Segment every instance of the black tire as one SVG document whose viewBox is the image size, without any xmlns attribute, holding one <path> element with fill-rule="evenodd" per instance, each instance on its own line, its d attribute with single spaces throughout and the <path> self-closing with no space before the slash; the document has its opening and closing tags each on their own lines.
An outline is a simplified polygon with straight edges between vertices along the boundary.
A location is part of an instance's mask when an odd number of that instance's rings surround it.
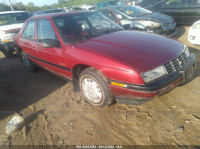
<svg viewBox="0 0 200 149">
<path fill-rule="evenodd" d="M 13 47 L 7 46 L 9 45 L 5 45 L 3 46 L 2 47 L 2 51 L 6 57 L 9 57 L 13 56 L 13 49 L 14 51 Z"/>
<path fill-rule="evenodd" d="M 108 84 L 105 78 L 101 72 L 91 67 L 90 67 L 81 72 L 80 76 L 79 77 L 79 82 L 80 88 L 82 92 L 83 96 L 84 95 L 88 102 L 94 106 L 99 107 L 106 107 L 112 104 L 114 100 L 114 97 L 108 86 Z M 83 89 L 87 87 L 84 87 L 84 81 L 88 80 L 91 80 L 87 82 L 92 82 L 92 80 L 94 84 L 94 82 L 99 86 L 93 86 L 89 92 L 95 93 L 94 92 L 94 90 L 97 91 L 101 94 L 101 98 L 98 99 L 101 100 L 97 102 L 91 101 L 94 100 L 92 95 L 93 94 L 87 95 L 86 91 Z M 88 97 L 88 96 L 92 96 L 92 97 Z M 93 98 L 91 99 L 88 98 Z M 87 90 L 88 92 L 88 89 Z"/>
<path fill-rule="evenodd" d="M 32 61 L 26 56 L 23 54 L 22 53 L 22 58 L 26 69 L 29 71 L 33 72 L 36 71 L 36 68 Z"/>
<path fill-rule="evenodd" d="M 24 62 L 23 61 L 23 57 L 22 50 L 20 49 L 17 50 L 17 55 L 19 55 L 20 59 L 20 61 Z"/>
</svg>

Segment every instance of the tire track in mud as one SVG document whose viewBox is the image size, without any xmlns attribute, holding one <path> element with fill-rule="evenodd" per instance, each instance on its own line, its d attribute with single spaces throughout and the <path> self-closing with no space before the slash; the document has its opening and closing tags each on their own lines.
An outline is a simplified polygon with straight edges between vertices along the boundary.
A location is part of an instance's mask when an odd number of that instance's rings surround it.
<svg viewBox="0 0 200 149">
<path fill-rule="evenodd" d="M 109 110 L 110 111 L 106 111 L 99 109 L 91 109 L 93 110 L 89 113 L 91 114 L 84 115 L 84 119 L 89 122 L 95 126 L 95 129 L 96 133 L 101 135 L 101 138 L 107 138 L 103 141 L 105 142 L 101 142 L 101 144 L 104 143 L 104 144 L 108 145 L 112 145 L 127 144 L 133 141 L 132 140 L 125 132 L 123 132 L 121 128 L 116 125 L 113 121 L 113 117 L 115 117 L 113 112 Z M 91 112 L 94 111 L 96 112 Z M 95 120 L 94 118 L 95 116 Z"/>
<path fill-rule="evenodd" d="M 113 139 L 113 144 L 120 144 L 124 145 L 131 144 L 143 144 L 136 138 L 139 138 L 141 134 L 140 133 L 140 128 L 138 129 L 133 130 L 132 127 L 133 125 L 137 125 L 138 122 L 137 117 L 138 115 L 143 116 L 146 118 L 151 117 L 147 111 L 142 112 L 135 108 L 126 108 L 128 107 L 120 104 L 118 105 L 114 105 L 106 109 L 96 109 L 96 110 L 98 117 L 98 121 L 100 121 L 100 130 L 101 129 L 105 132 L 107 133 L 105 134 Z M 99 123 L 99 122 L 94 121 L 92 116 L 90 117 L 87 116 L 87 119 L 91 121 L 93 121 L 93 123 Z M 145 137 L 149 138 L 148 136 Z M 122 108 L 121 109 L 121 110 L 118 109 Z"/>
</svg>

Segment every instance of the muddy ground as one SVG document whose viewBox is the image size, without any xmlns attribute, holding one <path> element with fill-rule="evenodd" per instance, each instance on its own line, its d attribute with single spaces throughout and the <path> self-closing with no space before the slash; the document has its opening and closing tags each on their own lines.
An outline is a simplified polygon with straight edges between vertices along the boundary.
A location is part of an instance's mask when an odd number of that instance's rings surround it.
<svg viewBox="0 0 200 149">
<path fill-rule="evenodd" d="M 72 83 L 61 79 L 44 70 L 40 70 L 34 73 L 28 72 L 17 55 L 11 58 L 5 58 L 0 52 L 0 145 L 119 145 L 200 145 L 200 56 L 200 46 L 195 46 L 190 44 L 187 39 L 188 31 L 188 27 L 178 27 L 179 40 L 186 44 L 190 49 L 190 51 L 196 54 L 197 64 L 198 68 L 192 81 L 184 86 L 178 87 L 165 95 L 154 99 L 142 105 L 134 105 L 116 104 L 104 109 L 98 109 L 91 106 L 85 101 L 80 93 L 74 93 Z M 19 114 L 25 118 L 25 126 L 17 132 L 8 137 L 5 131 L 6 125 L 13 116 Z"/>
</svg>

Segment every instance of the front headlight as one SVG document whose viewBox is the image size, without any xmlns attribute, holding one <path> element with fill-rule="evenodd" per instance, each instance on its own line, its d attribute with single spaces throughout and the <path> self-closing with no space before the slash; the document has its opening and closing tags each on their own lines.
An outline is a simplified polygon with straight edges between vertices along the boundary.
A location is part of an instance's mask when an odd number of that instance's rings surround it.
<svg viewBox="0 0 200 149">
<path fill-rule="evenodd" d="M 6 43 L 9 42 L 13 42 L 13 37 L 7 37 L 9 38 L 5 38 L 2 40 Z"/>
<path fill-rule="evenodd" d="M 163 66 L 161 66 L 149 71 L 141 73 L 141 75 L 145 83 L 151 82 L 152 81 L 158 78 L 167 74 L 167 70 L 166 70 L 165 66 L 161 65 Z"/>
<path fill-rule="evenodd" d="M 190 53 L 188 48 L 185 44 L 184 46 L 184 52 L 185 52 L 187 59 L 189 57 Z"/>
<path fill-rule="evenodd" d="M 194 29 L 200 29 L 200 23 L 196 23 L 191 27 Z"/>
<path fill-rule="evenodd" d="M 144 25 L 149 27 L 156 28 L 161 26 L 161 24 L 156 22 L 144 20 L 139 20 L 138 22 Z"/>
<path fill-rule="evenodd" d="M 17 33 L 7 33 L 3 32 L 2 37 L 2 41 L 6 43 L 8 42 L 12 42 L 13 40 L 13 36 L 17 35 L 15 34 Z"/>
</svg>

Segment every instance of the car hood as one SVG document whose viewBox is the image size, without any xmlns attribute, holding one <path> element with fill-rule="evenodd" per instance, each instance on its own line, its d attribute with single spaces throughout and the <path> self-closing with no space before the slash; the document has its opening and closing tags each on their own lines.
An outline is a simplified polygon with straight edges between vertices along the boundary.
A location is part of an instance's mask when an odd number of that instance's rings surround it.
<svg viewBox="0 0 200 149">
<path fill-rule="evenodd" d="M 133 19 L 145 20 L 154 21 L 160 23 L 171 23 L 175 21 L 172 19 L 172 17 L 159 13 L 149 13 L 151 14 L 142 15 L 144 16 L 139 16 Z"/>
<path fill-rule="evenodd" d="M 145 72 L 149 70 L 153 69 L 166 63 L 178 57 L 183 49 L 183 44 L 175 40 L 170 39 L 163 36 L 151 34 L 145 32 L 133 31 L 119 31 L 113 33 L 101 36 L 79 43 L 75 44 L 75 49 L 80 49 L 79 56 L 76 57 L 81 57 L 82 60 L 97 64 L 122 70 L 133 69 L 139 72 Z M 87 55 L 86 56 L 81 55 Z"/>
<path fill-rule="evenodd" d="M 15 24 L 7 25 L 0 26 L 0 31 L 8 33 L 16 32 L 20 30 L 20 29 L 23 25 L 23 23 L 19 23 Z"/>
</svg>

